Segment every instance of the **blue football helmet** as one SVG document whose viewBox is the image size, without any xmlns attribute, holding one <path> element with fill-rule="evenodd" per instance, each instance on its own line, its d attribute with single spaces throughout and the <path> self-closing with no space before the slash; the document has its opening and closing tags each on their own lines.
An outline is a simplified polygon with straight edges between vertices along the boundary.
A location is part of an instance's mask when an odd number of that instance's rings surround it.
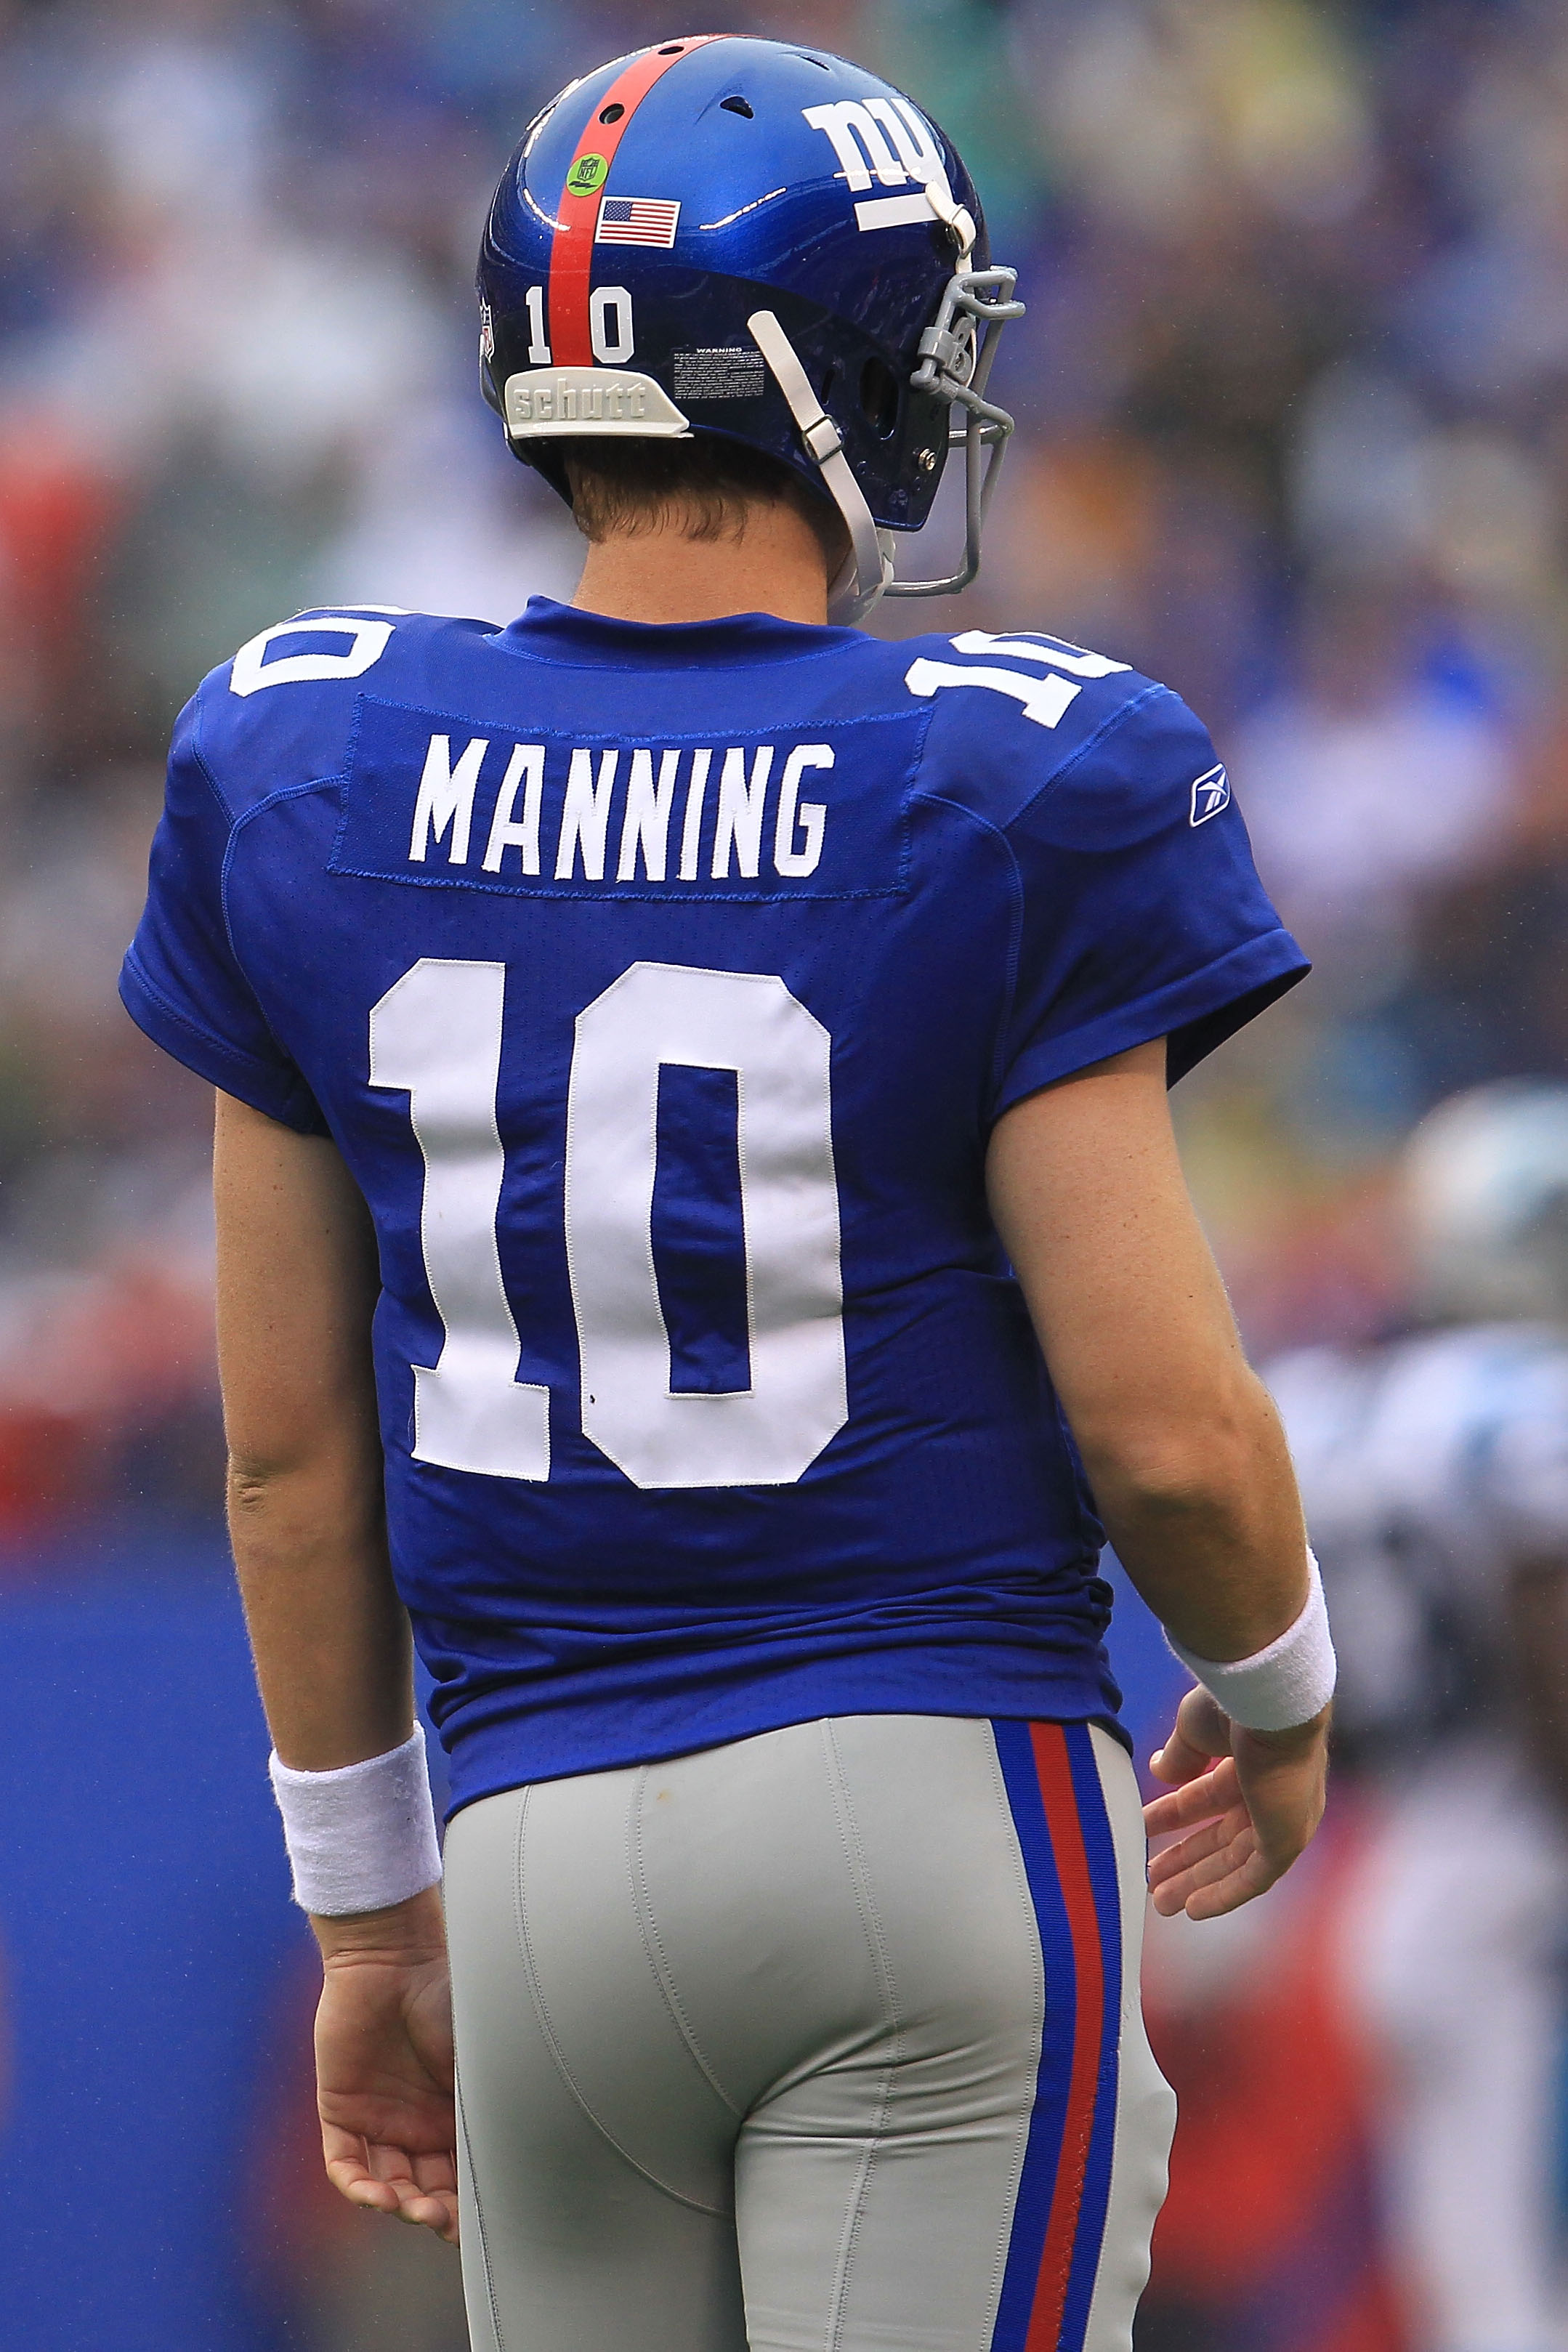
<svg viewBox="0 0 1568 2352">
<path fill-rule="evenodd" d="M 730 438 L 781 460 L 840 509 L 853 551 L 831 594 L 833 619 L 859 620 L 883 594 L 928 595 L 963 587 L 978 569 L 982 527 L 1012 421 L 984 393 L 1001 324 L 1022 314 L 1012 269 L 991 266 L 981 203 L 961 159 L 938 128 L 889 84 L 833 56 L 767 39 L 710 35 L 652 45 L 572 83 L 535 119 L 508 165 L 489 211 L 479 261 L 481 383 L 515 453 L 566 494 L 557 441 L 571 435 Z M 964 447 L 967 542 L 961 568 L 941 581 L 895 581 L 889 530 L 915 530 L 926 520 L 951 446 Z"/>
</svg>

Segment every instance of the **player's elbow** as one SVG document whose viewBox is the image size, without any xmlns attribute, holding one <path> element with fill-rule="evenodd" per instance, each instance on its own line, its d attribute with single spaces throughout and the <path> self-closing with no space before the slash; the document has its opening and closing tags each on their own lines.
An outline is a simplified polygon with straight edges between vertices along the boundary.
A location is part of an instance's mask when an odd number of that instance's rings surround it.
<svg viewBox="0 0 1568 2352">
<path fill-rule="evenodd" d="M 230 1441 L 226 1469 L 226 1489 L 230 1517 L 251 1521 L 261 1518 L 302 1487 L 319 1486 L 331 1449 L 326 1433 L 302 1432 L 289 1439 L 265 1443 Z"/>
<path fill-rule="evenodd" d="M 1268 1475 L 1269 1411 L 1260 1391 L 1249 1376 L 1183 1408 L 1161 1405 L 1108 1412 L 1098 1423 L 1076 1433 L 1089 1479 L 1101 1507 L 1118 1520 L 1134 1517 L 1144 1528 L 1202 1528 L 1247 1515 L 1256 1488 Z"/>
<path fill-rule="evenodd" d="M 226 1495 L 230 1518 L 247 1523 L 264 1516 L 274 1503 L 287 1472 L 287 1466 L 279 1460 L 255 1454 L 240 1454 L 231 1449 L 226 1466 Z"/>
<path fill-rule="evenodd" d="M 334 1526 L 375 1517 L 384 1505 L 384 1464 L 376 1433 L 368 1415 L 326 1412 L 309 1417 L 295 1414 L 258 1422 L 229 1432 L 226 1476 L 230 1525 L 258 1527 L 265 1521 L 306 1519 Z"/>
</svg>

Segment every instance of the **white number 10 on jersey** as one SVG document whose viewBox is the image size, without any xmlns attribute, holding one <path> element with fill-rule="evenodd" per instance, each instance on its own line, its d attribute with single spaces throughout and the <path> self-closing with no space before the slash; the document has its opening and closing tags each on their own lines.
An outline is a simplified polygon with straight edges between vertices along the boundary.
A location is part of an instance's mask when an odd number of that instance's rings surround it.
<svg viewBox="0 0 1568 2352">
<path fill-rule="evenodd" d="M 637 962 L 577 1016 L 568 1101 L 563 1217 L 581 1364 L 583 1431 L 638 1487 L 650 1488 L 794 1483 L 847 1418 L 837 1184 L 832 1153 L 828 1034 L 777 977 Z M 405 1092 L 425 1168 L 421 1231 L 427 1281 L 446 1337 L 435 1366 L 415 1366 L 415 1459 L 483 1475 L 543 1481 L 550 1473 L 549 1391 L 517 1380 L 522 1342 L 502 1280 L 497 1231 L 505 1161 L 497 1120 L 506 967 L 501 962 L 421 959 L 380 1000 L 370 1013 L 370 1084 Z M 720 1393 L 674 1391 L 652 1242 L 659 1070 L 666 1063 L 736 1071 L 751 1374 L 748 1390 Z"/>
</svg>

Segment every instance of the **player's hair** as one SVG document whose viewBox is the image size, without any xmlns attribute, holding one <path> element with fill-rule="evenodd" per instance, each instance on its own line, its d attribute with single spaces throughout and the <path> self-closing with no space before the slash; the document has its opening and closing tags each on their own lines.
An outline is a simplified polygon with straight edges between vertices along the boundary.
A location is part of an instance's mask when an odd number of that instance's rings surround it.
<svg viewBox="0 0 1568 2352">
<path fill-rule="evenodd" d="M 742 536 L 747 507 L 759 500 L 791 507 L 808 523 L 822 549 L 830 579 L 837 575 L 849 553 L 848 532 L 837 509 L 809 488 L 794 470 L 772 457 L 747 446 L 708 436 L 688 441 L 645 438 L 568 438 L 557 444 L 578 528 L 592 543 L 616 533 L 640 534 L 673 526 L 698 541 L 715 542 Z"/>
</svg>

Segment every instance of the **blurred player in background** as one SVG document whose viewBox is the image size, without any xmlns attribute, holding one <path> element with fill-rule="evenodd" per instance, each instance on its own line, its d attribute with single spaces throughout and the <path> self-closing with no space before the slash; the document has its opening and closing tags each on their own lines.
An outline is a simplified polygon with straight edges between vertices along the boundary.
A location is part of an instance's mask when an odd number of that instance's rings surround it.
<svg viewBox="0 0 1568 2352">
<path fill-rule="evenodd" d="M 1180 1178 L 1165 1087 L 1300 976 L 1205 730 L 1173 694 L 1119 662 L 1038 635 L 874 640 L 853 626 L 883 595 L 963 585 L 1009 420 L 984 394 L 995 330 L 1017 311 L 959 156 L 906 98 L 854 66 L 788 45 L 702 37 L 644 49 L 574 83 L 534 121 L 496 194 L 480 261 L 482 381 L 516 450 L 565 496 L 592 545 L 574 606 L 537 599 L 508 627 L 353 606 L 279 624 L 211 675 L 183 715 L 125 1000 L 151 1035 L 216 1084 L 220 1351 L 232 1457 L 231 1521 L 297 1884 L 327 1958 L 316 2052 L 328 2167 L 352 2200 L 456 2234 L 476 2346 L 730 2352 L 742 2344 L 1127 2347 L 1173 2122 L 1138 2008 L 1144 1831 L 1104 1652 L 1103 1531 L 1199 1677 L 1162 1753 L 1156 1902 L 1207 1918 L 1261 1893 L 1304 1847 L 1321 1815 L 1333 1655 L 1278 1418 L 1248 1368 Z M 924 521 L 950 446 L 963 450 L 966 556 L 942 582 L 897 582 L 883 531 Z M 422 1738 L 411 1729 L 410 1617 L 453 1769 L 445 1928 Z M 461 2094 L 453 2103 L 447 1934 Z"/>
<path fill-rule="evenodd" d="M 1502 1080 L 1449 1099 L 1418 1128 L 1405 1159 L 1405 1202 L 1423 1331 L 1370 1350 L 1302 1349 L 1267 1373 L 1287 1427 L 1335 1617 L 1342 1664 L 1338 1720 L 1346 1762 L 1378 1786 L 1382 1806 L 1344 1937 L 1354 1998 L 1388 2073 L 1384 2143 L 1388 2221 L 1415 2306 L 1420 2352 L 1549 2352 L 1568 2336 L 1557 2213 L 1564 1959 L 1568 1955 L 1568 1086 Z"/>
</svg>

